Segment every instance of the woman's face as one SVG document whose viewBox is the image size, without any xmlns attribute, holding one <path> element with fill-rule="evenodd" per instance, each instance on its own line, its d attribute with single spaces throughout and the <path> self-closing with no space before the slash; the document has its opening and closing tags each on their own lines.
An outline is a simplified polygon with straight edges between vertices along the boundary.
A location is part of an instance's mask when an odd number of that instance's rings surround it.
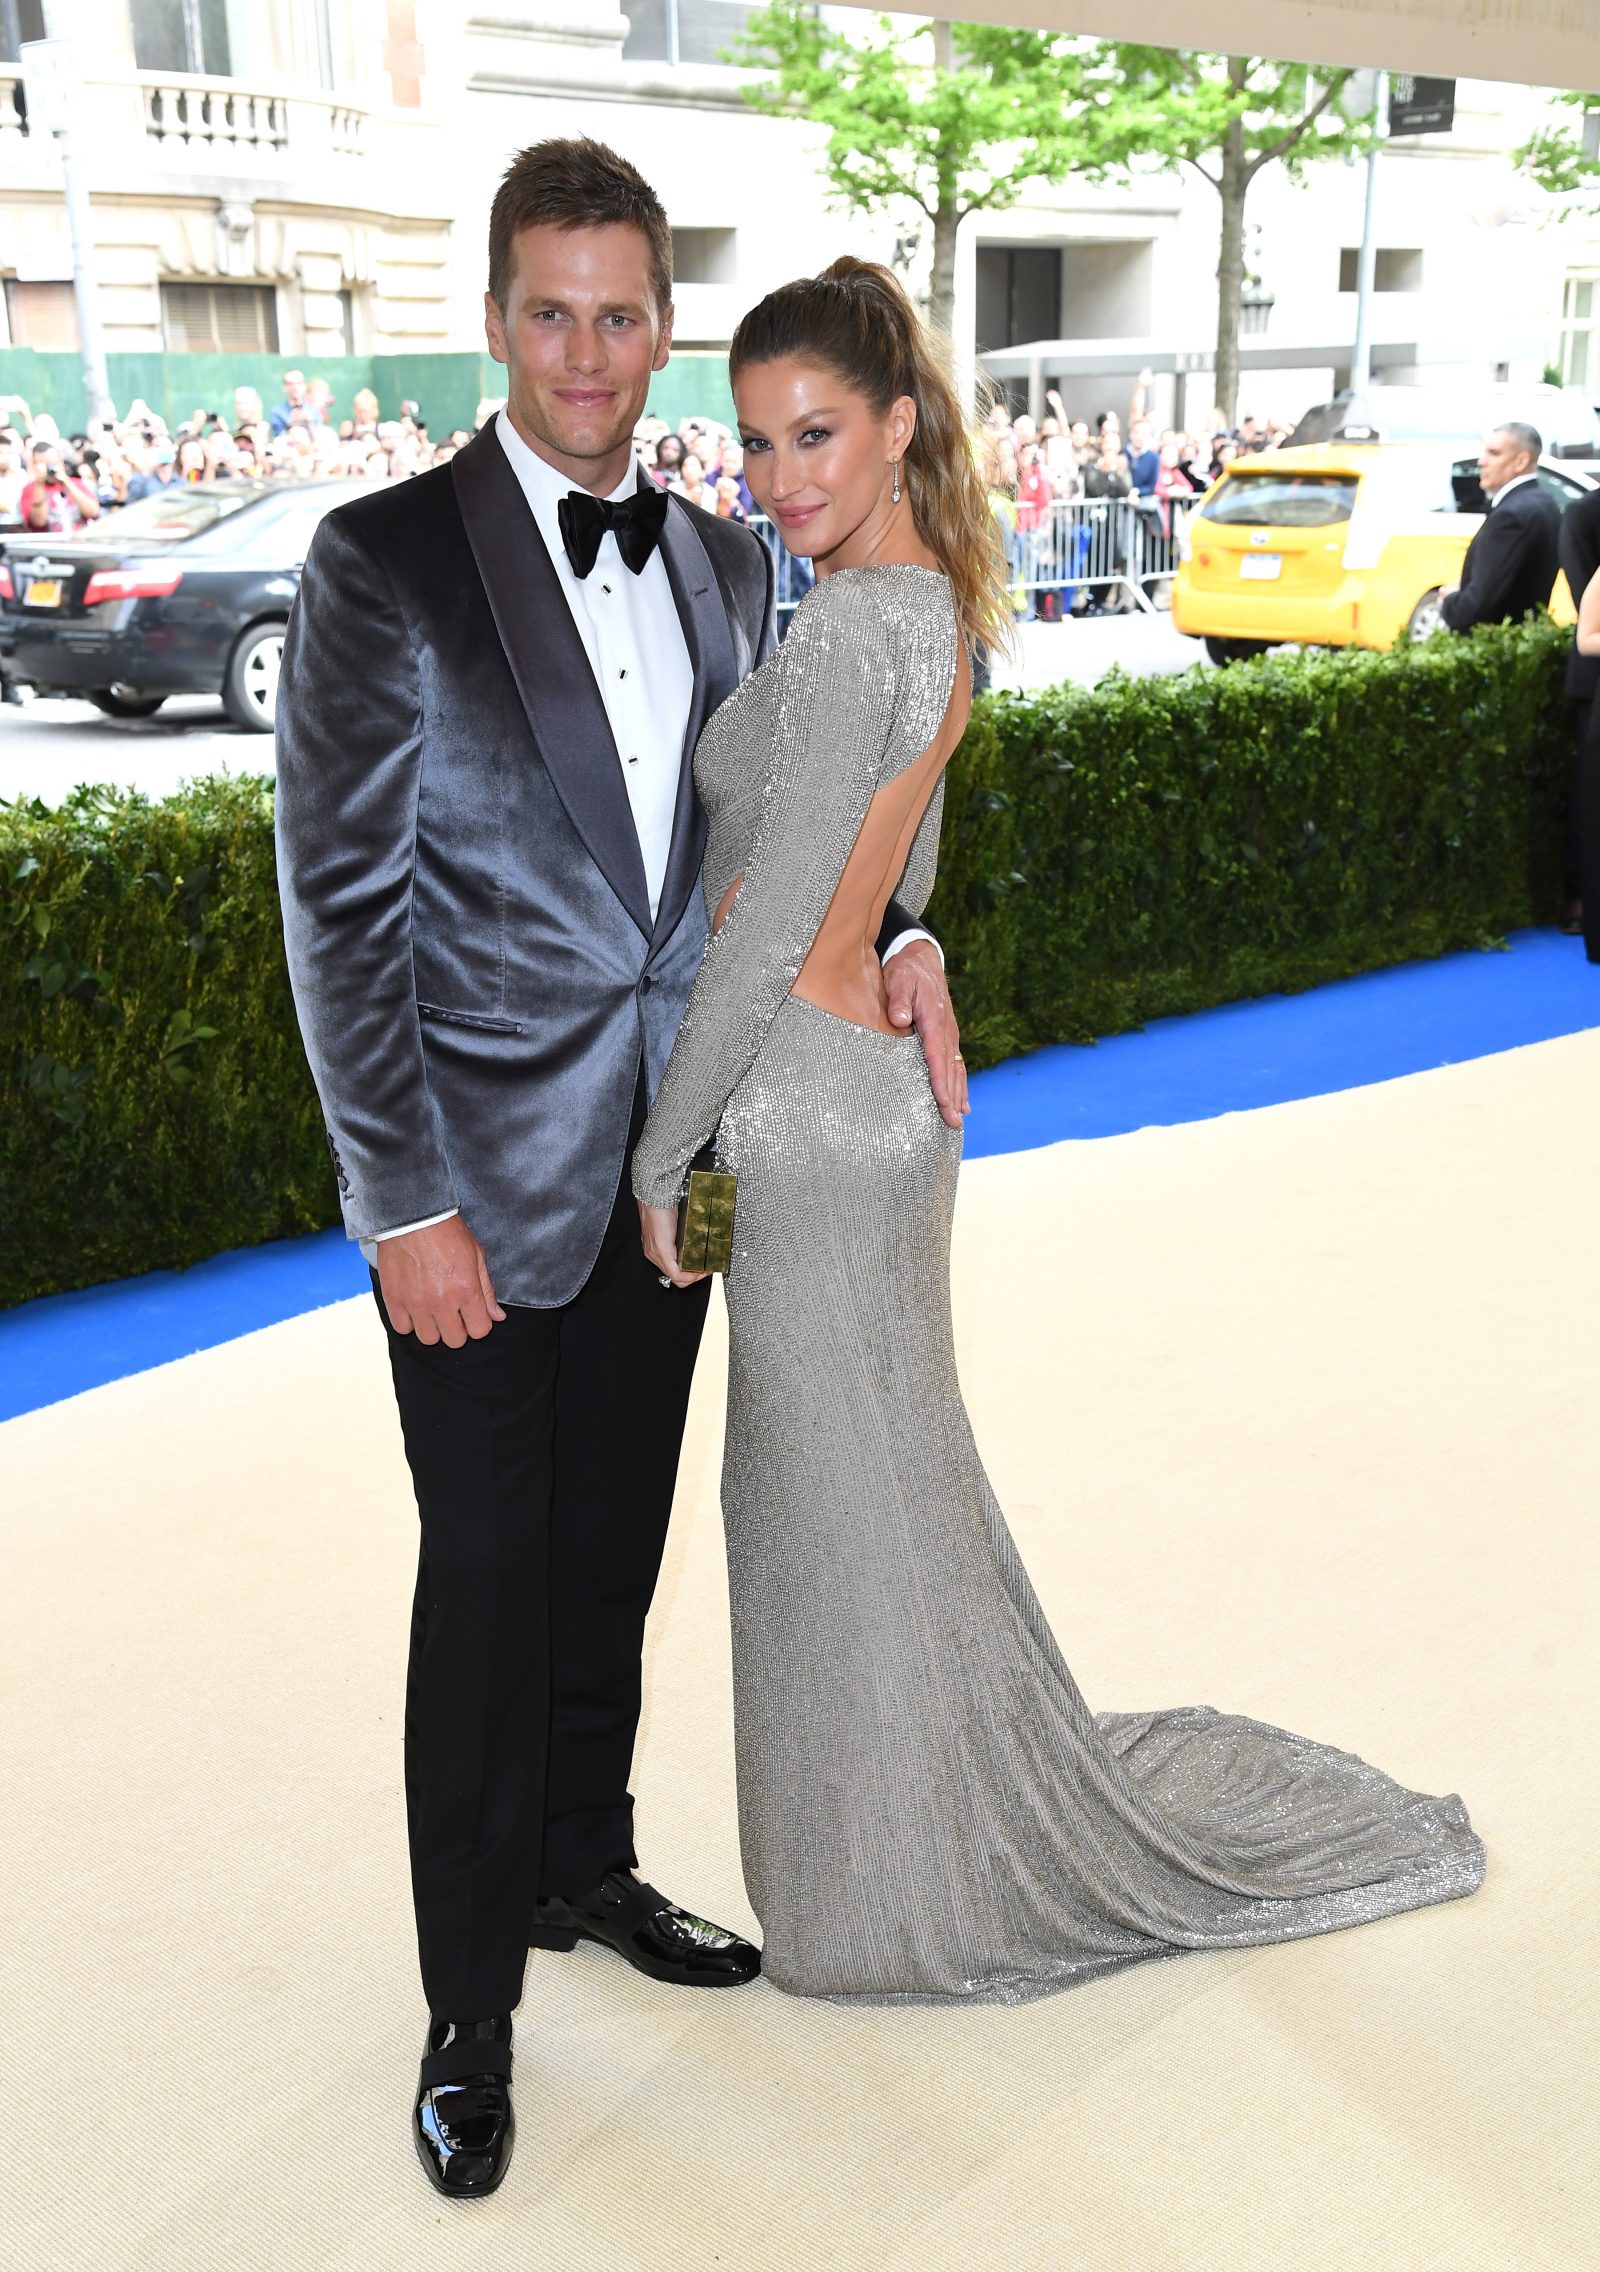
<svg viewBox="0 0 1600 2272">
<path fill-rule="evenodd" d="M 825 559 L 856 534 L 886 522 L 893 510 L 891 460 L 902 458 L 915 430 L 916 407 L 908 396 L 895 400 L 881 417 L 829 367 L 796 358 L 745 366 L 734 385 L 746 482 L 760 511 L 773 518 L 792 553 Z"/>
<path fill-rule="evenodd" d="M 657 468 L 668 470 L 676 469 L 681 463 L 684 454 L 682 441 L 676 435 L 665 435 L 658 441 L 656 453 Z"/>
<path fill-rule="evenodd" d="M 692 450 L 683 457 L 680 468 L 681 478 L 686 486 L 696 486 L 703 480 L 704 470 L 699 458 Z"/>
</svg>

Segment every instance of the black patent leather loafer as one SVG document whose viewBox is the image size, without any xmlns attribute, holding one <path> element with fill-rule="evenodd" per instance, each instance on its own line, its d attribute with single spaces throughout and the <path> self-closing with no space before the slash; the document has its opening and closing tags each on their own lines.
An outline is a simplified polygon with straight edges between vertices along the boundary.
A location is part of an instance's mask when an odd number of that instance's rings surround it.
<svg viewBox="0 0 1600 2272">
<path fill-rule="evenodd" d="M 431 2021 L 424 2052 L 413 2119 L 413 2138 L 423 2169 L 438 2192 L 451 2199 L 465 2200 L 485 2197 L 498 2187 L 510 2162 L 515 2133 L 511 2094 L 512 2032 L 509 2014 L 474 2022 Z"/>
<path fill-rule="evenodd" d="M 705 1987 L 727 1987 L 745 1984 L 760 1973 L 759 1949 L 734 1933 L 688 1913 L 626 1870 L 615 1870 L 589 1893 L 577 1898 L 545 1897 L 538 1900 L 530 1942 L 535 1949 L 568 1952 L 584 1939 L 610 1947 L 646 1976 L 669 1983 Z"/>
</svg>

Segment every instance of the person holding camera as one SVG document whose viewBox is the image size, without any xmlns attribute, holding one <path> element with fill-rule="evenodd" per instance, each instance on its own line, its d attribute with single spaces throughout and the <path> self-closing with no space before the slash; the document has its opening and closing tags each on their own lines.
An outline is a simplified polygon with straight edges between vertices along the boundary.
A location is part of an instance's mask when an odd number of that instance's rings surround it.
<svg viewBox="0 0 1600 2272">
<path fill-rule="evenodd" d="M 57 443 L 36 443 L 29 454 L 32 478 L 22 492 L 19 506 L 23 527 L 31 533 L 69 534 L 101 515 L 101 503 L 93 485 L 83 479 L 80 461 L 66 461 Z"/>
</svg>

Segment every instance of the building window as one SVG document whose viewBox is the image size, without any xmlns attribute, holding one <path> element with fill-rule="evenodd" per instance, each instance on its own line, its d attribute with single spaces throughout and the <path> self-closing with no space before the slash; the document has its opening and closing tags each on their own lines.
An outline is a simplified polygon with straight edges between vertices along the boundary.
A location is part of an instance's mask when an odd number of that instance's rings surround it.
<svg viewBox="0 0 1600 2272">
<path fill-rule="evenodd" d="M 981 245 L 977 248 L 976 303 L 978 352 L 997 351 L 1061 336 L 1061 248 Z"/>
<path fill-rule="evenodd" d="M 163 283 L 160 288 L 164 348 L 173 352 L 250 353 L 279 351 L 275 293 L 271 287 L 225 283 Z"/>
<path fill-rule="evenodd" d="M 331 93 L 336 86 L 333 39 L 328 0 L 313 0 L 312 25 L 320 86 Z"/>
<path fill-rule="evenodd" d="M 1423 255 L 1420 249 L 1381 248 L 1376 248 L 1374 268 L 1374 290 L 1378 292 L 1414 292 L 1423 289 Z M 1359 248 L 1345 247 L 1340 252 L 1339 291 L 1354 293 L 1358 290 Z"/>
<path fill-rule="evenodd" d="M 43 0 L 0 0 L 0 62 L 15 62 L 19 61 L 19 48 L 22 43 L 40 40 L 46 37 L 43 18 Z"/>
<path fill-rule="evenodd" d="M 1597 351 L 1597 325 L 1600 321 L 1600 306 L 1597 302 L 1600 276 L 1593 274 L 1572 274 L 1565 278 L 1559 367 L 1563 384 L 1584 388 L 1592 402 L 1600 395 L 1600 355 Z"/>
<path fill-rule="evenodd" d="M 624 0 L 629 31 L 622 50 L 625 59 L 700 65 L 721 62 L 755 10 L 737 0 Z"/>
<path fill-rule="evenodd" d="M 673 228 L 672 233 L 674 283 L 689 285 L 705 284 L 710 285 L 730 284 L 736 280 L 736 231 L 731 228 Z"/>
<path fill-rule="evenodd" d="M 229 76 L 230 66 L 226 0 L 130 0 L 135 59 L 139 70 L 220 77 Z"/>
<path fill-rule="evenodd" d="M 70 282 L 27 282 L 6 280 L 5 297 L 11 344 L 45 350 L 76 351 L 80 345 L 74 289 Z"/>
</svg>

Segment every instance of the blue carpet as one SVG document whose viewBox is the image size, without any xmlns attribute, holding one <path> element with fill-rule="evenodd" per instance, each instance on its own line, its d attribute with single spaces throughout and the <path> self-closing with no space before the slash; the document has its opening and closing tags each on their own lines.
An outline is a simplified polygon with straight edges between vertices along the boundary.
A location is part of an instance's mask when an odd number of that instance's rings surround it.
<svg viewBox="0 0 1600 2272">
<path fill-rule="evenodd" d="M 1600 1026 L 1600 970 L 1587 965 L 1581 941 L 1534 930 L 1514 935 L 1507 952 L 1459 954 L 1363 976 L 1291 997 L 1266 997 L 1155 1024 L 1087 1047 L 1053 1047 L 974 1076 L 965 1152 L 977 1157 L 1185 1122 L 1360 1086 Z M 356 1248 L 335 1231 L 218 1256 L 184 1273 L 165 1272 L 37 1301 L 0 1314 L 0 1421 L 366 1290 L 370 1284 Z"/>
<path fill-rule="evenodd" d="M 1207 1118 L 1357 1087 L 1600 1026 L 1600 968 L 1587 964 L 1582 940 L 1542 930 L 1514 933 L 1505 952 L 1465 952 L 1359 976 L 1292 996 L 1268 996 L 1168 1020 L 1085 1047 L 1052 1046 L 973 1076 L 965 1156 L 972 1158 Z"/>
<path fill-rule="evenodd" d="M 0 1314 L 0 1421 L 371 1289 L 369 1275 L 356 1246 L 335 1230 L 218 1255 L 183 1272 L 166 1271 L 36 1300 Z"/>
</svg>

